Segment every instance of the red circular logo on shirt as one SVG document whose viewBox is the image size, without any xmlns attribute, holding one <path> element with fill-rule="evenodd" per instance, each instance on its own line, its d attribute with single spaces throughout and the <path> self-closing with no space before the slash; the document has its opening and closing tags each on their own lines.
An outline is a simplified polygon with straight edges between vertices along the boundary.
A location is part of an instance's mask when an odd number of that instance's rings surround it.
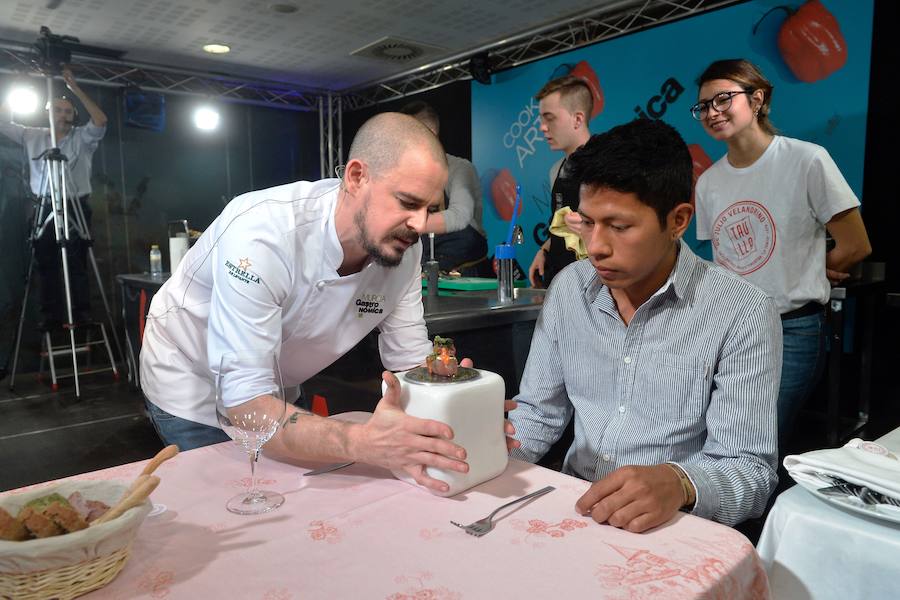
<svg viewBox="0 0 900 600">
<path fill-rule="evenodd" d="M 741 275 L 747 275 L 759 269 L 767 263 L 774 250 L 776 239 L 776 230 L 774 221 L 768 210 L 762 205 L 754 201 L 744 200 L 733 204 L 720 213 L 714 222 L 711 239 L 715 253 L 716 262 Z"/>
</svg>

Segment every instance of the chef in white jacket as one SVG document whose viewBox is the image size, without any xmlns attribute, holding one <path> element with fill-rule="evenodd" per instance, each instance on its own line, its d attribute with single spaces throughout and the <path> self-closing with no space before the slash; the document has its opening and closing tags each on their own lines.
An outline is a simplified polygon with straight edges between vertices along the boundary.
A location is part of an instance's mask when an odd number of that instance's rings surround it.
<svg viewBox="0 0 900 600">
<path fill-rule="evenodd" d="M 419 234 L 425 226 L 429 206 L 440 202 L 449 172 L 444 152 L 435 136 L 412 116 L 384 112 L 365 123 L 354 139 L 342 179 L 293 183 L 236 197 L 205 232 L 154 297 L 148 314 L 141 355 L 141 382 L 153 423 L 163 440 L 186 449 L 229 439 L 218 427 L 215 412 L 215 373 L 224 352 L 248 349 L 272 351 L 278 358 L 285 386 L 298 386 L 343 355 L 371 331 L 378 327 L 380 356 L 386 369 L 401 370 L 418 366 L 430 350 L 422 308 Z M 348 424 L 314 416 L 289 405 L 285 424 L 265 447 L 265 453 L 285 460 L 358 461 L 409 472 L 419 483 L 443 492 L 447 485 L 424 474 L 427 466 L 466 472 L 465 450 L 452 442 L 452 431 L 446 424 L 407 416 L 399 406 L 399 385 L 392 373 L 384 373 L 388 389 L 367 424 Z"/>
</svg>

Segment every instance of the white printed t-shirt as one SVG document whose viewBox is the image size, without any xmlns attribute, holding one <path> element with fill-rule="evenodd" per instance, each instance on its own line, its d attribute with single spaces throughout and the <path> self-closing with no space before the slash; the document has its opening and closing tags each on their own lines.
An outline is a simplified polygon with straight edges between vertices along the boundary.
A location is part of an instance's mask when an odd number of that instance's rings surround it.
<svg viewBox="0 0 900 600">
<path fill-rule="evenodd" d="M 431 349 L 424 320 L 421 293 L 420 243 L 408 249 L 398 267 L 381 267 L 370 260 L 360 272 L 342 278 L 336 273 L 344 258 L 333 221 L 340 180 L 333 179 L 316 182 L 299 182 L 245 194 L 232 200 L 180 263 L 176 271 L 153 298 L 147 319 L 140 362 L 143 393 L 154 405 L 178 417 L 217 427 L 215 411 L 215 376 L 223 353 L 242 349 L 269 350 L 277 354 L 285 387 L 299 385 L 342 356 L 376 327 L 380 330 L 379 349 L 385 369 L 401 370 L 420 365 Z"/>
<path fill-rule="evenodd" d="M 861 204 L 826 150 L 820 145 L 776 135 L 763 154 L 750 167 L 734 168 L 724 156 L 700 176 L 696 188 L 697 238 L 711 240 L 715 262 L 745 277 L 774 298 L 779 312 L 783 314 L 813 301 L 824 304 L 829 300 L 830 285 L 825 272 L 825 225 L 837 214 Z"/>
</svg>

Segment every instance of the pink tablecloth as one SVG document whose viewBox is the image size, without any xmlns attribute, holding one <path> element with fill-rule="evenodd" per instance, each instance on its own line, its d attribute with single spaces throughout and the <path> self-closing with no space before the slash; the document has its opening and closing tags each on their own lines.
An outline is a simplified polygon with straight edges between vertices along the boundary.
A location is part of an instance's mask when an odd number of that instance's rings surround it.
<svg viewBox="0 0 900 600">
<path fill-rule="evenodd" d="M 362 464 L 317 477 L 301 478 L 304 469 L 262 459 L 257 472 L 262 487 L 282 492 L 288 500 L 280 509 L 260 517 L 241 517 L 226 512 L 224 502 L 245 486 L 249 472 L 247 457 L 233 444 L 227 443 L 182 453 L 156 471 L 163 480 L 151 499 L 167 508 L 162 514 L 146 518 L 124 569 L 112 583 L 85 598 L 157 599 L 236 598 L 279 600 L 307 598 L 460 599 L 479 598 L 720 598 L 724 600 L 769 598 L 767 579 L 755 549 L 738 531 L 686 514 L 647 534 L 634 534 L 597 524 L 575 512 L 574 505 L 589 483 L 541 467 L 513 461 L 502 476 L 452 498 L 440 498 L 396 480 L 385 471 Z M 481 518 L 503 502 L 550 484 L 558 489 L 510 513 L 485 538 L 472 537 L 450 524 L 450 520 L 466 523 Z M 77 476 L 81 479 L 131 479 L 140 472 L 143 462 Z"/>
</svg>

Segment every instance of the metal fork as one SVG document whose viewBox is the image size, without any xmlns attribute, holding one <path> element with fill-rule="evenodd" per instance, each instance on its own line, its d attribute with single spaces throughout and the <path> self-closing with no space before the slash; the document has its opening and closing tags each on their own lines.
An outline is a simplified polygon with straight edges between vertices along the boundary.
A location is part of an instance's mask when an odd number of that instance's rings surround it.
<svg viewBox="0 0 900 600">
<path fill-rule="evenodd" d="M 900 507 L 900 500 L 872 490 L 867 487 L 849 483 L 836 477 L 826 476 L 834 485 L 829 487 L 821 488 L 818 491 L 824 495 L 829 496 L 846 496 L 855 497 L 867 505 L 875 505 L 879 504 Z"/>
<path fill-rule="evenodd" d="M 537 491 L 533 492 L 502 505 L 496 509 L 484 518 L 467 525 L 462 525 L 451 520 L 451 524 L 463 529 L 469 534 L 477 537 L 481 537 L 492 530 L 494 526 L 493 517 L 503 509 L 513 505 L 545 494 L 555 489 L 555 486 L 547 486 Z"/>
</svg>

